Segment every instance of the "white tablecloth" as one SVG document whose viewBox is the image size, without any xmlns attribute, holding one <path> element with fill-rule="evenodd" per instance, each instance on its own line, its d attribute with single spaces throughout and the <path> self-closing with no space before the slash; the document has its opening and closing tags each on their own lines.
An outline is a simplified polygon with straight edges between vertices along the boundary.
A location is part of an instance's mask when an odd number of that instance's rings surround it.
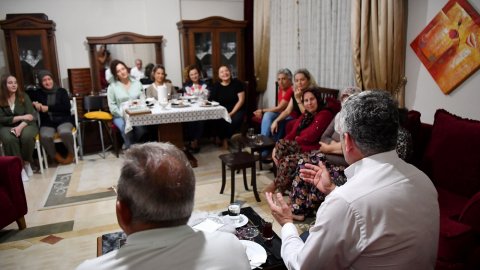
<svg viewBox="0 0 480 270">
<path fill-rule="evenodd" d="M 218 119 L 222 118 L 231 124 L 231 119 L 225 107 L 221 106 L 201 107 L 198 102 L 190 105 L 191 106 L 180 108 L 172 108 L 170 103 L 164 110 L 156 103 L 152 109 L 152 114 L 133 115 L 129 116 L 127 113 L 125 116 L 126 126 L 125 130 L 126 132 L 130 131 L 132 126 L 137 126 L 161 124 L 185 122 Z"/>
</svg>

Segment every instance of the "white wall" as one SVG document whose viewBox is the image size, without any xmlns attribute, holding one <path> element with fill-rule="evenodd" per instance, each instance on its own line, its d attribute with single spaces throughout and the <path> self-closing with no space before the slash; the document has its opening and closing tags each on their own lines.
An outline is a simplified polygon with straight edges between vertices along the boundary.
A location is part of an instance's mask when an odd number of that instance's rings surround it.
<svg viewBox="0 0 480 270">
<path fill-rule="evenodd" d="M 221 16 L 236 20 L 243 20 L 243 0 L 212 0 L 208 1 L 200 0 L 39 0 L 0 0 L 0 20 L 4 20 L 7 13 L 44 13 L 56 23 L 56 36 L 58 60 L 63 86 L 68 88 L 67 77 L 67 68 L 90 67 L 86 42 L 86 36 L 102 36 L 118 32 L 128 31 L 146 35 L 164 35 L 164 61 L 168 75 L 175 85 L 181 85 L 181 65 L 178 30 L 176 23 L 182 19 L 198 19 L 211 16 Z M 0 33 L 0 73 L 8 72 L 4 35 Z"/>
<path fill-rule="evenodd" d="M 444 95 L 429 73 L 417 57 L 409 45 L 424 28 L 448 1 L 446 0 L 408 0 L 409 9 L 407 35 L 406 74 L 408 81 L 406 88 L 406 107 L 421 112 L 422 116 L 422 121 L 428 123 L 433 123 L 435 110 L 442 108 L 448 111 L 462 117 L 480 120 L 480 108 L 479 104 L 480 98 L 480 69 L 475 73 L 452 92 L 448 95 Z M 469 0 L 476 10 L 480 12 L 480 0 Z"/>
</svg>

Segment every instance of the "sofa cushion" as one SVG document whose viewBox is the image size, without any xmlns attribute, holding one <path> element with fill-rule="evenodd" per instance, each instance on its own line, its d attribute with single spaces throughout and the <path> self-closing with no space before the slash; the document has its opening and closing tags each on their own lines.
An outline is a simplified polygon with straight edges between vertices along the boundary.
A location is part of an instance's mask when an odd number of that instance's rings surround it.
<svg viewBox="0 0 480 270">
<path fill-rule="evenodd" d="M 425 173 L 429 175 L 435 185 L 449 191 L 463 196 L 470 197 L 480 190 L 480 121 L 465 119 L 452 114 L 442 109 L 436 112 L 430 141 L 423 157 L 422 163 L 422 167 Z"/>
</svg>

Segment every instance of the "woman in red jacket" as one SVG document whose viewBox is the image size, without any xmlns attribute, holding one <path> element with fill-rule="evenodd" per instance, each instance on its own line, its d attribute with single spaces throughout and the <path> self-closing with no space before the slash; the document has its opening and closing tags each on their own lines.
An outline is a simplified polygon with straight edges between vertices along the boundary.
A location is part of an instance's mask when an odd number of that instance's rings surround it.
<svg viewBox="0 0 480 270">
<path fill-rule="evenodd" d="M 314 87 L 305 89 L 302 96 L 302 103 L 305 108 L 305 112 L 296 120 L 291 131 L 282 139 L 278 141 L 272 153 L 272 157 L 277 167 L 277 176 L 273 182 L 265 188 L 265 191 L 273 192 L 278 189 L 281 193 L 291 189 L 292 180 L 295 174 L 299 156 L 302 153 L 318 149 L 318 143 L 323 133 L 341 107 L 336 100 L 329 100 L 327 105 L 322 101 L 319 88 Z"/>
</svg>

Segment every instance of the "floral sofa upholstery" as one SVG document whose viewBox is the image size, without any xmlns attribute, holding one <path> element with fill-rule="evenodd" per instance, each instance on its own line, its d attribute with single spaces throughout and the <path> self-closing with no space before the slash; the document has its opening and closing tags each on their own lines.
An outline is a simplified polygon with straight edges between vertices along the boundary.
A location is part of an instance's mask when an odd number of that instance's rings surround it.
<svg viewBox="0 0 480 270">
<path fill-rule="evenodd" d="M 480 269 L 480 121 L 465 119 L 454 115 L 440 108 L 435 114 L 433 126 L 420 122 L 420 113 L 416 111 L 409 111 L 406 127 L 412 134 L 414 153 L 411 162 L 428 175 L 433 182 L 437 190 L 440 210 L 440 229 L 438 255 L 436 269 Z"/>
</svg>

